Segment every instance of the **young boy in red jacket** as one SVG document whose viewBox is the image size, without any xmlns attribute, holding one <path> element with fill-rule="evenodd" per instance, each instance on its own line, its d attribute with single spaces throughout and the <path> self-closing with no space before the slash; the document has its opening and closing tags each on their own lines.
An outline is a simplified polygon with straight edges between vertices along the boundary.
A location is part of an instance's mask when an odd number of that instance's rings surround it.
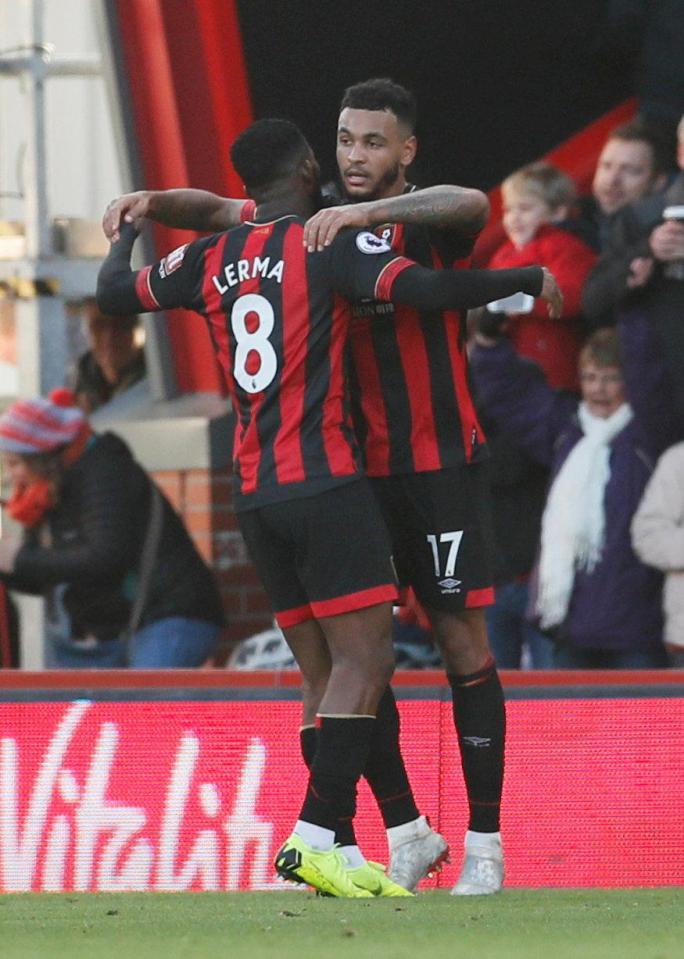
<svg viewBox="0 0 684 959">
<path fill-rule="evenodd" d="M 541 300 L 519 294 L 508 303 L 490 304 L 490 310 L 505 312 L 508 318 L 507 331 L 517 353 L 533 360 L 541 366 L 549 383 L 555 388 L 578 391 L 577 363 L 582 341 L 580 299 L 583 284 L 596 259 L 596 253 L 575 235 L 557 225 L 567 219 L 576 197 L 574 183 L 565 173 L 548 163 L 534 163 L 519 169 L 502 183 L 503 223 L 508 239 L 494 254 L 489 264 L 489 268 L 506 268 L 540 264 L 550 269 L 556 277 L 564 297 L 563 319 L 551 320 L 545 305 Z"/>
</svg>

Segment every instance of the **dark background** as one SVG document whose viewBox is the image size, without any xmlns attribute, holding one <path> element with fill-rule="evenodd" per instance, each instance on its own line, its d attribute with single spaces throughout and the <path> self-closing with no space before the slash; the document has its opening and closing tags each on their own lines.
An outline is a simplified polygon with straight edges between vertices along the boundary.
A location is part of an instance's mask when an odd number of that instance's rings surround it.
<svg viewBox="0 0 684 959">
<path fill-rule="evenodd" d="M 307 134 L 328 178 L 334 175 L 335 130 L 340 98 L 346 85 L 374 76 L 389 76 L 412 89 L 418 98 L 420 152 L 411 177 L 418 183 L 451 182 L 489 189 L 512 170 L 549 150 L 634 92 L 628 63 L 611 50 L 605 22 L 606 4 L 598 0 L 569 0 L 564 4 L 542 0 L 428 0 L 424 2 L 360 0 L 239 0 L 238 7 L 255 117 L 284 116 L 296 121 Z"/>
</svg>

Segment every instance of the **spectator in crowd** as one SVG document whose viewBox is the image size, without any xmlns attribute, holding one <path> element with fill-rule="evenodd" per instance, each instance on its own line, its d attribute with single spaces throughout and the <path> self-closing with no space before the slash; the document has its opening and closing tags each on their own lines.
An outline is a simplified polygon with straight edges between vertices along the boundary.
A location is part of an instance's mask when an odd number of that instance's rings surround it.
<svg viewBox="0 0 684 959">
<path fill-rule="evenodd" d="M 583 305 L 588 320 L 595 327 L 615 324 L 622 310 L 637 305 L 652 321 L 660 338 L 667 363 L 680 421 L 680 437 L 684 435 L 684 131 L 684 116 L 678 126 L 677 162 L 680 172 L 663 192 L 647 196 L 635 203 L 625 206 L 615 218 L 605 250 L 586 281 L 583 296 Z"/>
<path fill-rule="evenodd" d="M 542 368 L 551 387 L 577 391 L 577 361 L 582 340 L 580 314 L 580 301 L 582 286 L 596 258 L 594 251 L 579 238 L 556 224 L 567 219 L 575 197 L 575 188 L 571 178 L 549 163 L 535 163 L 519 169 L 502 183 L 503 223 L 508 239 L 494 254 L 489 264 L 490 268 L 507 268 L 540 264 L 552 270 L 563 293 L 564 309 L 562 319 L 551 320 L 544 302 L 520 295 L 500 304 L 508 319 L 508 334 L 516 352 L 537 362 Z"/>
<path fill-rule="evenodd" d="M 604 248 L 610 233 L 613 218 L 625 206 L 664 188 L 672 164 L 670 154 L 659 135 L 643 120 L 637 119 L 618 126 L 610 133 L 600 153 L 592 183 L 591 194 L 578 200 L 576 214 L 563 225 L 577 234 L 599 252 Z M 588 315 L 587 302 L 583 299 L 583 312 Z"/>
<path fill-rule="evenodd" d="M 648 484 L 632 524 L 632 537 L 634 549 L 643 562 L 660 570 L 665 574 L 663 605 L 665 620 L 664 637 L 671 664 L 680 668 L 684 667 L 684 443 L 678 443 L 670 448 L 662 455 Z"/>
<path fill-rule="evenodd" d="M 566 393 L 552 390 L 525 361 L 517 357 L 506 339 L 477 334 L 472 356 L 481 404 L 491 418 L 539 462 L 550 467 L 552 479 L 542 521 L 539 555 L 530 604 L 533 617 L 555 642 L 554 666 L 561 668 L 646 668 L 666 665 L 666 654 L 661 640 L 660 575 L 639 561 L 631 547 L 630 524 L 658 455 L 669 442 L 667 389 L 662 361 L 645 316 L 636 312 L 624 317 L 619 330 L 598 330 L 587 342 L 580 355 L 581 403 Z"/>
<path fill-rule="evenodd" d="M 85 325 L 89 348 L 79 359 L 70 381 L 78 404 L 89 415 L 115 396 L 123 392 L 146 376 L 144 349 L 135 343 L 139 319 L 134 315 L 122 317 L 111 317 L 103 314 L 98 308 L 94 297 L 85 301 Z"/>
<path fill-rule="evenodd" d="M 224 621 L 219 596 L 211 573 L 198 554 L 178 516 L 132 456 L 124 442 L 111 433 L 93 434 L 84 413 L 73 405 L 67 391 L 56 391 L 50 399 L 17 400 L 0 418 L 0 450 L 4 472 L 13 487 L 6 512 L 25 528 L 23 538 L 2 537 L 0 541 L 0 576 L 11 589 L 45 595 L 47 603 L 48 664 L 54 667 L 199 667 L 214 652 Z"/>
</svg>

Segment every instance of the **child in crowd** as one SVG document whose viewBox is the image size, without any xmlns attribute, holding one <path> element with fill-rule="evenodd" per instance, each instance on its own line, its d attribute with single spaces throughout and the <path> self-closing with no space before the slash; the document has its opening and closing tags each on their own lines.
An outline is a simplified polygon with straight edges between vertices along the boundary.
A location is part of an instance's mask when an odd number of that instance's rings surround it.
<svg viewBox="0 0 684 959">
<path fill-rule="evenodd" d="M 542 367 L 550 387 L 577 391 L 577 361 L 582 342 L 580 300 L 583 284 L 596 259 L 596 254 L 581 240 L 556 224 L 567 219 L 576 196 L 573 182 L 566 174 L 548 163 L 535 163 L 522 168 L 507 178 L 502 185 L 503 207 L 503 223 L 508 239 L 494 254 L 488 266 L 492 268 L 519 267 L 536 264 L 545 266 L 554 273 L 564 296 L 564 307 L 562 320 L 549 319 L 546 303 L 528 297 L 522 306 L 516 303 L 509 313 L 503 300 L 502 306 L 508 318 L 507 332 L 517 353 L 533 360 Z"/>
</svg>

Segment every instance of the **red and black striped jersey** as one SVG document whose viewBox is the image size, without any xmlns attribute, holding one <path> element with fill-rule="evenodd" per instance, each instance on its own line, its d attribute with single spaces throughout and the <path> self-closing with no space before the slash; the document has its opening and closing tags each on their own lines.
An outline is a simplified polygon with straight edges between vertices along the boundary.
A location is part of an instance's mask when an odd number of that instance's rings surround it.
<svg viewBox="0 0 684 959">
<path fill-rule="evenodd" d="M 354 424 L 364 452 L 366 472 L 372 476 L 437 470 L 488 456 L 484 433 L 478 420 L 469 390 L 463 316 L 457 311 L 423 314 L 411 308 L 385 302 L 369 301 L 354 306 L 350 339 L 351 371 Z M 468 265 L 473 241 L 460 239 L 453 234 L 412 224 L 387 226 L 376 231 L 397 252 L 429 268 L 462 268 Z"/>
<path fill-rule="evenodd" d="M 349 300 L 386 295 L 395 276 L 411 263 L 391 252 L 389 245 L 369 232 L 344 231 L 327 250 L 307 255 L 302 241 L 304 221 L 292 215 L 266 223 L 245 223 L 232 230 L 182 246 L 136 276 L 135 285 L 139 300 L 146 310 L 184 306 L 204 315 L 232 398 L 236 419 L 233 451 L 236 509 L 243 510 L 279 500 L 308 496 L 356 478 L 360 470 L 358 450 L 352 427 L 344 359 L 350 320 Z"/>
</svg>

